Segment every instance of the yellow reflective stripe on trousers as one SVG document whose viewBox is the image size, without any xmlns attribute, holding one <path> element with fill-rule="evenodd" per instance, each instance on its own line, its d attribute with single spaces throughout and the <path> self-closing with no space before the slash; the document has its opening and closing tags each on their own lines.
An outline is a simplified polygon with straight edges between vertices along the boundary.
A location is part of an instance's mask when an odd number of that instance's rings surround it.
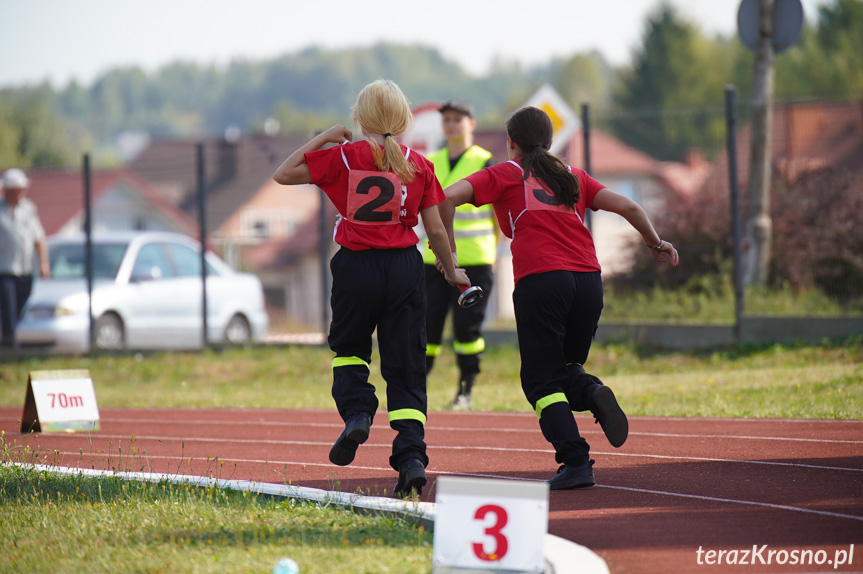
<svg viewBox="0 0 863 574">
<path fill-rule="evenodd" d="M 435 357 L 439 356 L 442 351 L 441 345 L 437 344 L 427 344 L 426 351 L 426 356 Z"/>
<path fill-rule="evenodd" d="M 485 343 L 484 338 L 480 338 L 475 341 L 464 343 L 456 341 L 453 342 L 453 347 L 456 353 L 462 355 L 475 355 L 481 353 L 485 350 Z"/>
<path fill-rule="evenodd" d="M 362 365 L 368 368 L 368 363 L 360 358 L 355 356 L 351 357 L 335 357 L 332 361 L 332 366 L 333 368 L 345 366 Z"/>
<path fill-rule="evenodd" d="M 416 420 L 425 425 L 427 416 L 420 411 L 415 409 L 406 408 L 392 411 L 389 411 L 388 416 L 390 422 L 398 420 Z"/>
<path fill-rule="evenodd" d="M 555 403 L 560 402 L 569 403 L 564 393 L 555 393 L 544 397 L 537 401 L 535 411 L 538 419 L 540 419 L 542 410 L 548 406 Z"/>
</svg>

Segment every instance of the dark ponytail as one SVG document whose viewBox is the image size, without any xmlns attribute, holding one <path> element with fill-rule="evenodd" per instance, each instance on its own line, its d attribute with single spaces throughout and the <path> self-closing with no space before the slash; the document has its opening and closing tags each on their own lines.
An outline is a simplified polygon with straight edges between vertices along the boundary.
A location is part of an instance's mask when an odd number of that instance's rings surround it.
<svg viewBox="0 0 863 574">
<path fill-rule="evenodd" d="M 523 152 L 521 163 L 525 180 L 532 175 L 546 185 L 568 208 L 573 209 L 581 196 L 577 176 L 570 172 L 561 160 L 547 151 L 551 143 L 553 132 L 552 122 L 545 112 L 535 107 L 524 107 L 514 112 L 506 122 L 507 135 Z"/>
</svg>

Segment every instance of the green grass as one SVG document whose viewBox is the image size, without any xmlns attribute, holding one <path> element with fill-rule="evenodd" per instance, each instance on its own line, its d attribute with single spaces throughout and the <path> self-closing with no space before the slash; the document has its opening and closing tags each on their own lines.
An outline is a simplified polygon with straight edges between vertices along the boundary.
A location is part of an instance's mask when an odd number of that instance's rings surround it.
<svg viewBox="0 0 863 574">
<path fill-rule="evenodd" d="M 279 557 L 292 557 L 301 567 L 303 574 L 343 572 L 374 573 L 429 572 L 433 536 L 422 528 L 397 517 L 354 513 L 345 509 L 289 499 L 276 499 L 245 492 L 160 483 L 126 481 L 118 478 L 96 479 L 73 476 L 63 477 L 13 466 L 0 466 L 0 527 L 4 533 L 4 550 L 0 557 L 0 572 L 130 572 L 151 573 L 172 572 L 269 573 Z"/>
<path fill-rule="evenodd" d="M 811 345 L 749 345 L 714 351 L 657 352 L 619 344 L 596 344 L 586 368 L 612 387 L 628 413 L 657 415 L 828 418 L 863 418 L 863 337 Z M 22 406 L 29 371 L 49 369 L 89 369 L 100 407 L 184 407 L 335 408 L 330 394 L 332 352 L 324 347 L 257 348 L 193 353 L 166 353 L 88 357 L 54 357 L 24 360 L 0 365 L 0 405 Z M 474 395 L 476 409 L 499 411 L 528 411 L 519 382 L 520 361 L 516 347 L 502 346 L 486 351 Z M 429 410 L 443 410 L 456 393 L 457 370 L 452 352 L 443 352 L 428 380 Z M 378 353 L 373 354 L 370 380 L 377 386 L 382 408 L 385 403 L 385 385 L 380 378 Z"/>
<path fill-rule="evenodd" d="M 658 286 L 646 291 L 617 291 L 610 287 L 605 288 L 605 305 L 603 312 L 603 321 L 657 321 L 694 324 L 733 324 L 735 317 L 735 303 L 733 286 L 728 276 L 696 276 L 684 287 L 677 289 L 666 289 Z M 744 305 L 748 316 L 813 317 L 859 316 L 863 311 L 863 299 L 853 300 L 844 306 L 819 290 L 795 291 L 788 285 L 770 288 L 754 286 L 746 288 Z"/>
<path fill-rule="evenodd" d="M 216 489 L 55 476 L 0 466 L 0 528 L 4 533 L 4 553 L 0 554 L 0 572 L 116 572 L 270 572 L 278 557 L 290 556 L 300 564 L 303 574 L 342 572 L 428 573 L 431 565 L 431 534 L 393 517 L 358 515 L 345 510 Z M 657 352 L 619 344 L 597 344 L 586 367 L 612 387 L 629 415 L 721 416 L 730 417 L 863 418 L 863 337 L 810 345 L 749 345 L 714 351 Z M 334 408 L 330 394 L 332 352 L 322 347 L 287 347 L 180 353 L 27 359 L 0 365 L 0 405 L 22 407 L 29 371 L 51 369 L 90 369 L 100 407 L 203 407 Z M 506 346 L 487 350 L 475 392 L 475 407 L 484 410 L 529 412 L 519 384 L 518 349 Z M 443 353 L 429 379 L 429 410 L 443 409 L 454 395 L 457 371 L 452 352 Z M 3 440 L 2 461 L 36 462 L 34 453 Z M 370 369 L 383 407 L 385 400 L 376 353 Z M 133 469 L 133 457 L 118 456 L 118 467 Z"/>
</svg>

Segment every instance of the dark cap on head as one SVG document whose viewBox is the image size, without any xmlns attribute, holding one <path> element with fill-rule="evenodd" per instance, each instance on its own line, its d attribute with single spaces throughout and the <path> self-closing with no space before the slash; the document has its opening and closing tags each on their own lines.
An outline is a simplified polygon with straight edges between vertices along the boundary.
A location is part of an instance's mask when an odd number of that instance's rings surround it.
<svg viewBox="0 0 863 574">
<path fill-rule="evenodd" d="M 442 113 L 448 110 L 454 110 L 464 114 L 472 118 L 474 117 L 474 113 L 473 106 L 466 100 L 458 98 L 447 100 L 438 110 Z"/>
</svg>

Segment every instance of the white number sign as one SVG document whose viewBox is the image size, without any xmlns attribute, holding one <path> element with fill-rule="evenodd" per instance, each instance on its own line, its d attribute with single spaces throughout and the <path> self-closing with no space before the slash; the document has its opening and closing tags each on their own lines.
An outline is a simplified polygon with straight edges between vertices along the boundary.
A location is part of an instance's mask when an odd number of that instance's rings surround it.
<svg viewBox="0 0 863 574">
<path fill-rule="evenodd" d="M 21 425 L 21 432 L 47 432 L 58 431 L 73 432 L 77 430 L 99 430 L 99 414 L 92 382 L 88 370 L 67 370 L 65 371 L 34 371 L 30 373 Z"/>
<path fill-rule="evenodd" d="M 539 573 L 544 571 L 544 543 L 548 525 L 548 483 L 539 482 L 442 476 L 437 479 L 437 514 L 435 519 L 433 561 L 435 574 L 447 572 L 453 569 Z"/>
</svg>

